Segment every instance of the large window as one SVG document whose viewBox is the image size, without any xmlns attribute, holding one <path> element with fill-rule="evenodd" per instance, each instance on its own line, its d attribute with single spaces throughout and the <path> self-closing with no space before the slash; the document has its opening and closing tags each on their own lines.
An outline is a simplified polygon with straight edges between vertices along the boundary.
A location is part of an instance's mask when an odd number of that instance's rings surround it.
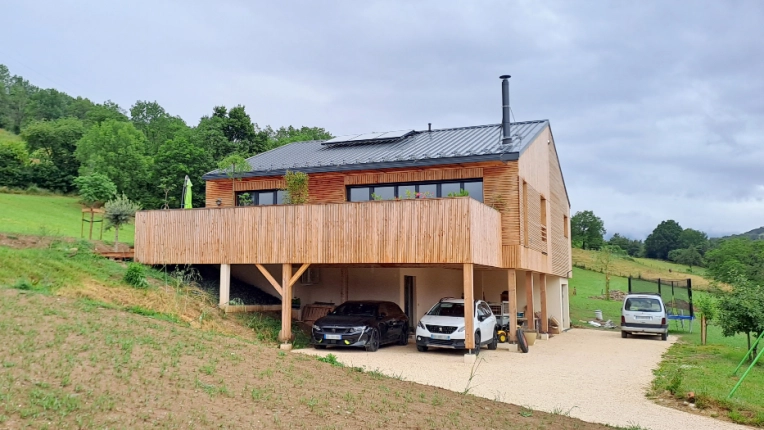
<svg viewBox="0 0 764 430">
<path fill-rule="evenodd" d="M 265 205 L 283 204 L 284 200 L 284 190 L 259 190 L 257 191 L 245 191 L 236 193 L 236 206 L 242 206 Z"/>
<path fill-rule="evenodd" d="M 375 200 L 382 200 L 405 199 L 424 198 L 447 197 L 450 195 L 458 195 L 465 192 L 473 199 L 483 202 L 483 184 L 482 179 L 473 179 L 469 180 L 439 181 L 390 184 L 363 186 L 349 186 L 347 189 L 347 200 L 353 202 Z"/>
</svg>

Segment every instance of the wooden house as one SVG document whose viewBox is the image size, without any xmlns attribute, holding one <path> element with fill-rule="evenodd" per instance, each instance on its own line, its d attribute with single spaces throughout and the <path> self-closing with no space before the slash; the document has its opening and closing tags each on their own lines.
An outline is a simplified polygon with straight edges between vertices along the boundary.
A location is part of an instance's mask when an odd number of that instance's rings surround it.
<svg viewBox="0 0 764 430">
<path fill-rule="evenodd" d="M 251 171 L 234 180 L 216 171 L 206 175 L 206 208 L 144 211 L 136 215 L 135 260 L 148 264 L 204 264 L 220 266 L 220 306 L 228 304 L 231 275 L 282 297 L 282 340 L 291 339 L 292 298 L 299 298 L 302 305 L 316 302 L 337 304 L 348 299 L 375 299 L 395 301 L 409 315 L 411 327 L 443 296 L 499 302 L 505 296 L 509 301 L 510 333 L 514 336 L 519 311 L 527 318 L 540 311 L 539 329 L 547 333 L 549 318 L 554 317 L 563 329 L 570 326 L 568 306 L 568 278 L 571 273 L 570 206 L 549 120 L 509 123 L 507 86 L 504 82 L 505 108 L 502 123 L 493 125 L 344 136 L 328 140 L 292 143 L 249 158 Z M 283 205 L 284 174 L 290 170 L 309 174 L 309 203 L 299 205 Z M 474 344 L 471 328 L 467 327 L 467 347 Z"/>
</svg>

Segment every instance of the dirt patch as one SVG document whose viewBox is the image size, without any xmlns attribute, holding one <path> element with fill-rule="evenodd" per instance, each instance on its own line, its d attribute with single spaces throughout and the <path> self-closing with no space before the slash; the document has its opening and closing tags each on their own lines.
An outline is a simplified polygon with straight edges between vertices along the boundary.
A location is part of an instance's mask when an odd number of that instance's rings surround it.
<svg viewBox="0 0 764 430">
<path fill-rule="evenodd" d="M 77 239 L 69 237 L 28 235 L 5 233 L 0 233 L 0 246 L 5 246 L 16 249 L 35 248 L 48 248 L 57 243 L 69 243 L 73 245 L 77 243 Z M 106 243 L 102 241 L 89 241 L 97 252 L 109 252 L 114 251 L 114 245 Z M 118 243 L 118 252 L 127 252 L 132 249 L 129 245 L 122 243 Z"/>
<path fill-rule="evenodd" d="M 606 429 L 601 425 L 587 423 L 561 415 L 550 414 L 387 377 L 377 372 L 368 373 L 300 354 L 291 354 L 231 337 L 221 336 L 66 298 L 9 290 L 0 291 L 0 427 L 12 429 L 25 427 L 74 428 L 124 427 L 131 428 L 377 428 L 503 428 Z"/>
</svg>

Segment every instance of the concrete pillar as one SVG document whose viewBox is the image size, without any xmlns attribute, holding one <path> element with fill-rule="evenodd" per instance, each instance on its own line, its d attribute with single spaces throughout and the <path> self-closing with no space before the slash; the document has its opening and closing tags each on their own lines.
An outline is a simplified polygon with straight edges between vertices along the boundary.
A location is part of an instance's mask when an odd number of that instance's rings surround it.
<svg viewBox="0 0 764 430">
<path fill-rule="evenodd" d="M 221 264 L 220 269 L 220 282 L 219 303 L 220 307 L 227 305 L 230 300 L 230 264 Z"/>
<path fill-rule="evenodd" d="M 282 266 L 282 328 L 278 339 L 284 342 L 289 342 L 292 337 L 291 327 L 292 323 L 292 286 L 290 282 L 292 275 L 292 267 L 291 263 L 284 263 Z"/>
<path fill-rule="evenodd" d="M 539 274 L 539 278 L 541 314 L 540 329 L 541 333 L 548 333 L 548 316 L 547 295 L 547 291 L 546 274 L 543 273 Z"/>
<path fill-rule="evenodd" d="M 464 308 L 465 326 L 465 345 L 467 349 L 475 349 L 475 340 L 474 335 L 475 331 L 474 322 L 474 307 L 475 302 L 474 297 L 474 267 L 472 263 L 465 263 L 463 267 Z"/>
<path fill-rule="evenodd" d="M 509 339 L 512 341 L 516 341 L 517 319 L 517 284 L 516 271 L 513 269 L 508 269 L 508 283 L 507 287 L 509 306 L 509 323 L 508 327 L 509 333 Z"/>
<path fill-rule="evenodd" d="M 525 316 L 527 320 L 528 324 L 528 331 L 535 331 L 534 315 L 535 311 L 534 306 L 534 297 L 533 272 L 529 271 L 525 271 L 525 278 L 526 300 L 527 301 L 526 308 Z"/>
</svg>

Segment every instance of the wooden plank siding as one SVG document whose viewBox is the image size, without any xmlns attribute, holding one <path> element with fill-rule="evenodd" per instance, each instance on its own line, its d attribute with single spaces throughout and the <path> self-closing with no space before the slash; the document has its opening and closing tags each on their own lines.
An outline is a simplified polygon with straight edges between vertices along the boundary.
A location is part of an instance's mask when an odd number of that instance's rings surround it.
<svg viewBox="0 0 764 430">
<path fill-rule="evenodd" d="M 551 273 L 561 277 L 568 278 L 572 269 L 572 263 L 570 229 L 570 208 L 568 202 L 568 198 L 564 183 L 561 169 L 559 165 L 555 144 L 549 145 L 550 181 L 551 200 L 550 204 L 551 208 L 550 221 L 551 230 L 550 238 L 551 252 L 550 250 L 551 264 Z"/>
<path fill-rule="evenodd" d="M 500 213 L 470 198 L 447 198 L 392 201 L 378 201 L 331 204 L 260 206 L 182 210 L 141 211 L 136 214 L 135 260 L 148 264 L 270 264 L 283 263 L 352 264 L 376 263 L 386 264 L 428 264 L 469 263 L 497 267 L 501 266 L 499 231 L 501 227 Z"/>
</svg>

